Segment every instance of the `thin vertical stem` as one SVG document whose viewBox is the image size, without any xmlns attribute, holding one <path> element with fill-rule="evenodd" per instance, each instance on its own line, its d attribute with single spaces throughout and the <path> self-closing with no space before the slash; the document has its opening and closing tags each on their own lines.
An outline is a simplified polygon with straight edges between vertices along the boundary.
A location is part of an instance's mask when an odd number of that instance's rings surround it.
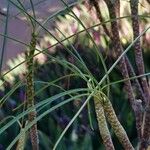
<svg viewBox="0 0 150 150">
<path fill-rule="evenodd" d="M 24 150 L 25 146 L 26 136 L 26 131 L 25 133 L 24 128 L 21 128 L 20 133 L 21 131 L 21 136 L 17 144 L 16 150 Z"/>
<path fill-rule="evenodd" d="M 123 52 L 122 47 L 120 40 L 119 33 L 119 29 L 118 24 L 116 20 L 113 20 L 115 21 L 111 22 L 111 27 L 113 39 L 113 41 L 112 41 L 115 52 L 116 58 L 120 56 L 122 53 Z M 115 19 L 116 17 L 116 12 L 115 5 L 112 1 L 111 3 L 111 0 L 105 0 L 106 3 L 108 8 L 110 17 L 111 19 Z M 125 82 L 127 93 L 128 93 L 128 97 L 130 101 L 131 104 L 131 106 L 134 101 L 134 96 L 133 91 L 130 80 L 128 80 Z M 120 69 L 121 72 L 124 78 L 129 78 L 127 67 L 125 61 L 125 57 L 123 57 L 120 61 L 119 65 Z"/>
<path fill-rule="evenodd" d="M 134 38 L 133 36 L 134 39 L 138 37 L 140 33 L 139 29 L 139 25 L 138 10 L 138 0 L 131 0 L 130 2 L 131 10 L 132 20 L 133 34 Z M 144 64 L 142 50 L 140 40 L 141 39 L 137 40 L 135 44 L 134 45 L 135 58 L 138 74 L 139 75 L 143 74 L 145 73 L 145 69 Z M 147 99 L 147 103 L 150 99 L 150 95 L 148 87 L 147 81 L 145 77 L 144 76 L 141 80 L 142 87 L 144 92 Z"/>
<path fill-rule="evenodd" d="M 33 107 L 35 102 L 34 99 L 34 80 L 33 82 L 34 76 L 34 69 L 33 58 L 36 46 L 36 37 L 35 33 L 32 33 L 32 37 L 30 45 L 30 49 L 28 53 L 26 55 L 26 59 L 28 60 L 27 63 L 27 70 L 28 74 L 26 81 L 27 83 L 26 96 L 28 108 Z M 32 149 L 34 150 L 38 150 L 39 148 L 39 141 L 38 137 L 37 124 L 35 124 L 31 127 L 30 132 L 30 136 L 32 145 Z M 36 110 L 34 110 L 28 114 L 28 117 L 29 123 L 33 121 L 36 117 Z"/>
<path fill-rule="evenodd" d="M 99 21 L 103 23 L 104 20 L 103 19 L 100 9 L 98 2 L 99 1 L 93 0 L 90 1 L 90 2 L 94 7 L 96 11 L 98 19 L 99 19 Z M 135 84 L 137 88 L 138 92 L 139 90 L 140 97 L 145 103 L 145 97 L 142 90 L 140 85 L 137 79 L 135 79 Z M 130 75 L 133 76 L 135 76 L 134 70 L 133 69 L 126 55 L 125 59 L 127 67 L 127 71 L 128 70 Z M 120 15 L 120 0 L 116 0 L 115 6 L 117 17 L 121 16 Z M 112 42 L 113 40 L 113 38 L 110 31 L 108 29 L 105 24 L 102 24 L 104 30 L 107 35 L 111 40 Z"/>
<path fill-rule="evenodd" d="M 145 94 L 144 94 L 138 79 L 136 78 L 137 79 L 133 80 L 135 85 L 138 92 L 138 94 L 144 105 L 145 103 L 146 105 L 146 99 Z M 132 77 L 136 76 L 136 75 L 130 61 L 126 55 L 125 59 L 128 71 L 130 76 Z"/>
<path fill-rule="evenodd" d="M 116 58 L 120 56 L 123 52 L 123 51 L 119 35 L 119 28 L 117 20 L 113 20 L 115 21 L 111 22 L 111 29 L 113 38 L 112 42 L 113 46 L 114 51 L 115 49 Z M 126 80 L 125 83 L 125 88 L 127 92 L 129 101 L 130 101 L 130 106 L 131 104 L 132 110 L 133 110 L 137 121 L 141 120 L 140 116 L 137 114 L 141 113 L 136 110 L 135 112 L 135 107 L 136 103 L 135 98 L 132 87 L 130 80 Z M 110 18 L 112 19 L 116 19 L 116 7 L 115 5 L 117 4 L 116 0 L 104 0 L 108 8 Z M 125 57 L 123 57 L 120 61 L 119 67 L 120 71 L 121 72 L 124 79 L 129 78 L 129 76 L 126 63 Z M 136 122 L 136 126 L 138 135 L 139 138 L 141 135 L 141 130 L 140 132 L 139 127 L 141 123 L 142 122 Z"/>
<path fill-rule="evenodd" d="M 97 17 L 102 24 L 102 26 L 104 30 L 104 31 L 108 37 L 112 39 L 112 38 L 111 34 L 106 25 L 107 24 L 103 24 L 104 20 L 102 15 L 101 12 L 98 1 L 96 0 L 91 0 L 90 2 L 94 7 L 96 11 Z"/>
<path fill-rule="evenodd" d="M 147 149 L 147 148 L 149 144 L 150 132 L 150 93 L 147 81 L 145 77 L 144 77 L 142 78 L 141 79 L 141 83 L 147 102 L 146 100 L 147 104 L 146 109 L 144 113 L 142 131 L 142 139 L 140 147 L 140 149 Z M 140 32 L 140 27 L 138 15 L 138 6 L 139 0 L 131 0 L 130 3 L 131 10 L 132 20 L 133 33 L 134 39 L 139 36 Z M 141 46 L 140 39 L 134 44 L 135 58 L 138 74 L 139 75 L 144 74 L 145 72 L 145 70 L 143 58 L 143 54 Z"/>
<path fill-rule="evenodd" d="M 5 36 L 4 36 L 3 41 L 3 43 L 0 56 L 0 75 L 1 77 L 3 63 L 4 57 L 4 52 L 6 48 L 7 41 L 7 37 Z M 7 9 L 7 13 L 4 15 L 2 11 L 0 14 L 6 17 L 5 20 L 6 18 L 5 23 L 5 24 L 4 35 L 5 35 L 7 35 L 8 31 L 8 27 L 9 15 L 9 11 L 10 7 L 9 9 L 10 4 L 8 0 Z"/>
</svg>

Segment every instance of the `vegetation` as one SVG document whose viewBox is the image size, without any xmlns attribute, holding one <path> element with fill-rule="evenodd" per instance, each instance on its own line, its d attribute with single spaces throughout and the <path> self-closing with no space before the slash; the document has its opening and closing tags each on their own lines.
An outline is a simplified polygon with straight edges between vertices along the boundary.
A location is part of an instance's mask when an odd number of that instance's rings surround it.
<svg viewBox="0 0 150 150">
<path fill-rule="evenodd" d="M 3 44 L 0 68 L 2 68 L 3 56 L 7 40 L 12 40 L 27 47 L 24 54 L 19 54 L 15 59 L 9 62 L 9 70 L 1 71 L 0 112 L 0 149 L 35 150 L 56 150 L 83 150 L 114 149 L 118 150 L 122 149 L 129 150 L 137 149 L 142 150 L 146 150 L 150 149 L 150 145 L 149 141 L 150 135 L 150 113 L 149 109 L 150 105 L 149 69 L 149 61 L 150 55 L 149 51 L 150 43 L 150 4 L 149 0 L 133 0 L 129 1 L 115 0 L 101 0 L 79 1 L 70 5 L 64 0 L 60 0 L 64 6 L 64 9 L 53 14 L 45 19 L 42 23 L 37 20 L 35 9 L 35 4 L 30 0 L 32 14 L 25 9 L 24 2 L 9 0 L 7 10 L 4 33 L 0 33 L 3 38 Z M 9 10 L 10 4 L 19 9 L 21 14 L 25 16 L 31 27 L 31 43 L 26 43 L 8 35 L 7 26 L 9 18 Z M 54 26 L 51 30 L 47 25 L 50 21 L 55 19 Z"/>
</svg>

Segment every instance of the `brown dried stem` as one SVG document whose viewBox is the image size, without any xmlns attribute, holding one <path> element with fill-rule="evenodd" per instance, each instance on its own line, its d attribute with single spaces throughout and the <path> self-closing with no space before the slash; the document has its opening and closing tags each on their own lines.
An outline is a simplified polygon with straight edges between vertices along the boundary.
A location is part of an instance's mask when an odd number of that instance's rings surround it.
<svg viewBox="0 0 150 150">
<path fill-rule="evenodd" d="M 148 145 L 149 145 L 150 131 L 150 93 L 147 81 L 145 77 L 144 77 L 142 78 L 141 79 L 141 83 L 147 102 L 147 104 L 146 109 L 144 113 L 142 134 L 142 138 L 143 138 L 141 142 L 140 149 L 147 149 Z M 134 39 L 139 36 L 140 32 L 139 28 L 140 24 L 139 25 L 138 10 L 138 5 L 139 1 L 137 0 L 131 0 L 130 3 L 131 10 L 132 20 L 133 33 Z M 138 75 L 144 74 L 145 73 L 145 69 L 144 65 L 142 49 L 141 47 L 140 38 L 134 45 L 135 55 L 136 65 L 137 67 Z"/>
<path fill-rule="evenodd" d="M 101 12 L 98 1 L 96 0 L 91 0 L 90 2 L 95 9 L 96 11 L 97 17 L 102 24 L 103 29 L 104 29 L 105 34 L 106 33 L 108 37 L 112 38 L 111 34 L 107 27 L 106 28 L 106 24 L 103 24 L 104 20 L 102 15 Z"/>
<path fill-rule="evenodd" d="M 146 98 L 144 94 L 138 79 L 134 79 L 136 80 L 133 80 L 136 88 L 138 92 L 140 98 L 145 105 L 146 103 Z M 136 76 L 136 75 L 132 66 L 127 56 L 126 55 L 125 59 L 128 71 L 129 75 L 132 77 Z"/>
<path fill-rule="evenodd" d="M 112 43 L 115 51 L 115 54 L 116 58 L 120 56 L 122 53 L 123 52 L 122 47 L 120 40 L 119 33 L 119 29 L 118 24 L 116 20 L 112 21 L 114 22 L 111 22 L 111 27 L 113 39 Z M 116 19 L 115 4 L 112 3 L 111 0 L 105 0 L 106 3 L 108 8 L 110 17 L 111 19 Z M 125 57 L 123 57 L 120 61 L 119 65 L 120 69 L 121 72 L 124 78 L 129 78 L 127 67 L 125 61 Z M 128 95 L 128 97 L 130 101 L 131 104 L 131 106 L 134 101 L 134 96 L 133 91 L 130 80 L 128 80 L 124 83 L 126 84 L 126 88 Z"/>
<path fill-rule="evenodd" d="M 135 107 L 136 103 L 132 87 L 130 80 L 126 80 L 125 83 L 125 88 L 127 92 L 128 96 L 128 98 L 130 102 L 132 109 L 133 110 L 137 121 L 140 121 L 140 122 L 136 122 L 136 126 L 138 134 L 139 139 L 141 136 L 141 130 L 140 132 L 139 128 L 141 125 L 141 118 L 138 114 L 139 114 L 141 110 L 138 111 L 137 109 L 135 112 Z M 112 22 L 111 23 L 111 27 L 113 39 L 112 42 L 114 51 L 115 49 L 116 58 L 120 56 L 121 55 L 123 51 L 119 35 L 119 29 L 118 22 L 115 20 Z M 104 0 L 108 8 L 110 17 L 111 19 L 116 19 L 116 10 L 115 5 L 117 4 L 115 0 L 114 1 L 108 0 Z M 120 71 L 121 72 L 124 79 L 129 78 L 129 76 L 127 68 L 126 61 L 125 57 L 123 57 L 120 61 L 119 67 Z"/>
<path fill-rule="evenodd" d="M 138 10 L 138 0 L 131 0 L 130 3 L 131 9 L 132 21 L 133 33 L 134 39 L 138 37 L 140 33 L 139 29 L 139 25 Z M 142 50 L 140 40 L 141 39 L 137 40 L 135 44 L 134 43 L 135 58 L 138 74 L 139 75 L 143 74 L 145 73 L 145 69 L 144 64 Z M 147 81 L 145 77 L 144 76 L 141 80 L 141 85 L 142 83 L 143 90 L 147 99 L 147 103 L 149 101 L 150 95 L 148 87 Z"/>
<path fill-rule="evenodd" d="M 93 0 L 90 1 L 90 2 L 94 7 L 96 11 L 97 15 L 98 18 L 101 23 L 104 21 L 102 16 L 98 2 L 99 1 Z M 142 90 L 140 85 L 137 79 L 135 79 L 135 84 L 140 95 L 140 97 L 145 103 L 145 97 Z M 129 71 L 130 76 L 135 76 L 134 70 L 133 69 L 126 55 L 125 59 L 128 71 Z M 120 15 L 120 0 L 116 0 L 115 7 L 117 16 L 119 17 Z M 105 24 L 102 24 L 104 30 L 107 35 L 111 40 L 112 42 L 113 40 L 113 38 L 110 31 L 108 29 Z"/>
</svg>

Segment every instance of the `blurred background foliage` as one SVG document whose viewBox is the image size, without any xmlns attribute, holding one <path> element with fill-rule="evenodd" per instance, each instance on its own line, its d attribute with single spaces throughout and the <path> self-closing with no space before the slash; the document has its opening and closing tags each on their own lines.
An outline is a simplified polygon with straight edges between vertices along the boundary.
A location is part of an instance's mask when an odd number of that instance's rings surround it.
<svg viewBox="0 0 150 150">
<path fill-rule="evenodd" d="M 64 14 L 58 16 L 50 32 L 62 42 L 67 36 L 69 41 L 65 40 L 63 44 L 70 49 L 72 49 L 71 43 L 75 47 L 80 55 L 83 59 L 95 78 L 99 81 L 105 73 L 101 63 L 97 58 L 97 54 L 95 52 L 93 43 L 89 38 L 80 23 L 76 21 L 67 10 Z M 91 111 L 93 130 L 90 125 L 87 111 L 87 107 L 84 109 L 62 140 L 58 147 L 58 150 L 95 150 L 104 149 L 99 133 L 92 100 L 91 102 Z M 38 126 L 40 141 L 40 150 L 49 150 L 53 147 L 60 134 L 83 103 L 86 97 L 82 97 L 57 109 L 42 119 L 38 122 Z M 114 61 L 112 56 L 110 39 L 105 33 L 100 25 L 93 8 L 89 7 L 88 3 L 82 3 L 82 4 L 72 7 L 72 9 L 88 30 L 98 47 L 99 51 L 105 59 L 105 62 L 108 68 L 112 65 Z M 124 91 L 124 84 L 120 83 L 111 86 L 110 98 L 117 115 L 121 123 L 125 129 L 133 145 L 137 145 L 137 138 L 135 125 L 135 121 Z M 35 90 L 38 91 L 47 83 L 65 75 L 68 75 L 72 73 L 69 69 L 64 68 L 61 64 L 56 63 L 55 61 L 44 54 L 40 54 L 35 57 L 36 62 L 35 65 Z M 57 41 L 46 33 L 42 34 L 37 45 L 37 49 L 41 50 L 45 49 L 48 54 L 62 60 L 64 59 L 82 69 L 80 65 L 65 49 L 61 44 L 51 47 L 57 43 Z M 69 76 L 57 82 L 58 87 L 53 85 L 49 86 L 40 93 L 36 95 L 36 101 L 39 102 L 63 91 L 59 86 L 65 90 L 77 88 L 86 88 L 86 83 L 81 78 L 74 76 L 69 77 Z M 19 114 L 23 109 L 22 107 L 16 108 L 24 102 L 25 98 L 25 90 L 24 86 L 21 86 L 9 97 L 0 110 L 0 119 L 1 121 L 8 118 L 1 126 L 9 120 L 9 117 Z M 16 82 L 23 79 L 26 67 L 23 63 L 4 77 L 5 84 L 1 85 L 0 97 L 5 96 Z M 129 16 L 118 20 L 120 24 L 120 35 L 123 46 L 125 48 L 132 42 L 132 35 L 131 20 Z M 17 123 L 5 131 L 0 138 L 0 150 L 5 149 L 18 133 L 20 128 Z M 141 0 L 139 5 L 140 9 L 140 17 L 141 31 L 147 27 L 150 23 L 150 6 L 146 0 Z M 144 56 L 146 71 L 150 71 L 150 65 L 149 61 L 150 57 L 150 30 L 142 38 L 142 47 L 144 50 Z M 19 54 L 16 58 L 7 62 L 9 69 L 11 69 L 25 60 L 25 54 Z M 125 0 L 126 1 L 121 1 L 120 13 L 120 17 L 126 16 L 130 15 L 129 2 Z M 116 68 L 110 75 L 110 81 L 113 82 L 121 79 L 121 75 Z M 107 9 L 104 3 L 100 2 L 102 13 L 106 21 L 109 20 Z M 116 149 L 120 150 L 122 148 L 112 132 L 111 132 Z M 31 149 L 31 144 L 28 139 L 28 134 L 25 149 L 27 150 Z M 128 55 L 132 63 L 133 61 L 132 48 L 128 54 Z M 57 104 L 67 98 L 67 96 L 65 96 L 58 99 Z M 44 109 L 46 110 L 54 104 L 52 103 Z M 110 26 L 109 21 L 106 26 Z M 3 71 L 7 72 L 8 70 Z"/>
</svg>

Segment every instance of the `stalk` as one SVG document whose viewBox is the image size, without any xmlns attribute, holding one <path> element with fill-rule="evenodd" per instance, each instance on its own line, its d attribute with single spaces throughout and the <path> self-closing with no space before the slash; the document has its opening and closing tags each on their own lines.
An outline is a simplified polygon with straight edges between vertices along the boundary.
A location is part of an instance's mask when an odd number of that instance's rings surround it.
<svg viewBox="0 0 150 150">
<path fill-rule="evenodd" d="M 34 106 L 35 105 L 34 102 L 35 104 L 34 95 L 34 80 L 33 82 L 34 76 L 34 65 L 33 58 L 36 46 L 36 37 L 35 33 L 32 33 L 32 38 L 30 44 L 30 49 L 28 53 L 26 54 L 27 64 L 27 74 L 28 74 L 26 78 L 27 85 L 26 90 L 27 107 L 29 108 Z M 31 127 L 30 132 L 30 136 L 32 145 L 32 149 L 35 150 L 39 150 L 39 141 L 38 134 L 37 125 L 36 123 Z M 36 110 L 34 110 L 28 114 L 28 121 L 29 123 L 33 121 L 36 117 Z"/>
<path fill-rule="evenodd" d="M 96 11 L 97 15 L 98 18 L 101 23 L 102 23 L 104 22 L 100 9 L 98 2 L 99 1 L 93 0 L 90 1 L 90 2 L 94 7 Z M 130 63 L 126 55 L 125 59 L 127 67 L 127 69 L 129 72 L 130 76 L 134 76 L 136 75 L 133 69 L 133 68 Z M 145 97 L 142 90 L 140 85 L 137 79 L 135 79 L 135 84 L 140 95 L 140 97 L 145 103 Z M 120 18 L 120 0 L 116 0 L 115 9 L 117 10 L 115 10 L 118 18 L 119 16 Z M 111 40 L 112 42 L 113 40 L 113 38 L 110 31 L 108 29 L 105 24 L 102 24 L 104 30 L 107 35 Z"/>
<path fill-rule="evenodd" d="M 101 23 L 104 21 L 102 16 L 98 2 L 99 1 L 93 0 L 90 1 L 90 2 L 94 7 L 96 11 L 97 15 L 98 18 Z M 135 80 L 135 84 L 140 95 L 140 97 L 145 103 L 145 97 L 139 83 L 137 79 Z M 133 76 L 135 76 L 134 70 L 133 69 L 126 55 L 125 62 L 126 60 L 127 70 L 128 70 L 130 75 Z M 115 10 L 118 18 L 120 15 L 120 0 L 116 0 L 115 6 Z M 110 31 L 108 30 L 105 24 L 102 24 L 104 30 L 107 35 L 111 40 L 112 42 L 113 40 L 113 38 Z"/>
<path fill-rule="evenodd" d="M 112 21 L 114 22 L 111 22 L 111 27 L 113 39 L 112 43 L 115 51 L 115 54 L 116 58 L 120 56 L 122 53 L 123 52 L 122 47 L 120 40 L 119 33 L 119 29 L 118 24 L 116 20 Z M 106 3 L 109 11 L 110 18 L 113 19 L 114 19 L 116 18 L 115 5 L 112 1 L 111 3 L 111 0 L 105 0 Z M 120 61 L 119 67 L 120 65 L 120 70 L 124 78 L 129 78 L 129 77 L 126 64 L 125 61 L 125 57 L 123 57 Z M 134 98 L 133 89 L 132 89 L 130 80 L 127 80 L 125 84 L 126 84 L 127 94 L 128 92 L 128 98 L 129 98 L 131 105 L 134 101 Z"/>
<path fill-rule="evenodd" d="M 98 1 L 96 0 L 90 0 L 91 5 L 95 8 L 97 16 L 97 17 L 101 23 L 105 22 L 104 21 L 103 17 L 101 13 L 101 12 Z M 112 37 L 110 32 L 106 26 L 106 24 L 102 24 L 103 30 L 104 28 L 104 32 L 108 35 L 107 36 L 111 38 Z"/>
<path fill-rule="evenodd" d="M 134 79 L 136 80 L 133 80 L 138 93 L 138 94 L 144 105 L 146 104 L 146 99 L 145 94 L 144 94 L 138 79 Z M 126 55 L 125 59 L 128 71 L 130 76 L 132 77 L 136 76 L 136 75 L 132 66 L 127 56 Z"/>
<path fill-rule="evenodd" d="M 115 0 L 111 1 L 113 0 L 104 0 L 108 8 L 110 18 L 115 20 L 112 23 L 111 21 L 111 28 L 113 40 L 112 39 L 113 48 L 115 51 L 116 58 L 120 56 L 123 52 L 123 51 L 119 35 L 119 28 L 117 20 L 114 19 L 116 19 L 116 10 L 115 6 L 117 3 L 117 1 Z M 135 109 L 135 108 L 137 101 L 135 99 L 132 87 L 130 80 L 126 80 L 125 83 L 125 88 L 127 92 L 129 101 L 133 111 L 134 111 L 135 116 L 136 120 L 140 122 L 136 122 L 137 133 L 139 138 L 141 137 L 141 130 L 139 130 L 139 126 L 141 126 L 141 121 L 139 120 L 141 120 L 141 116 L 137 115 L 140 113 L 142 113 L 141 110 L 139 110 Z M 119 69 L 122 74 L 123 78 L 126 79 L 124 78 L 129 78 L 129 76 L 126 63 L 125 58 L 124 56 L 120 61 L 119 65 Z"/>
<path fill-rule="evenodd" d="M 131 0 L 130 3 L 131 10 L 132 20 L 133 33 L 133 37 L 134 39 L 138 37 L 140 33 L 139 28 L 140 24 L 139 26 L 138 10 L 138 5 L 139 1 L 137 0 Z M 134 45 L 135 58 L 138 74 L 139 75 L 144 74 L 145 72 L 145 70 L 143 58 L 143 54 L 141 46 L 140 39 L 139 40 L 138 39 Z M 145 94 L 146 99 L 147 97 L 147 101 L 149 104 L 150 96 L 149 90 L 148 86 L 147 81 L 145 77 L 144 76 L 141 80 L 141 85 L 142 83 L 143 90 Z"/>
<path fill-rule="evenodd" d="M 120 17 L 120 0 L 116 0 L 115 2 L 115 6 L 117 17 Z"/>
<path fill-rule="evenodd" d="M 147 81 L 145 77 L 141 78 L 141 84 L 147 101 L 146 102 L 147 104 L 146 109 L 144 113 L 142 131 L 142 139 L 140 147 L 140 149 L 147 149 L 149 145 L 150 131 L 150 93 Z M 140 28 L 139 20 L 138 15 L 138 5 L 139 1 L 137 0 L 131 0 L 130 3 L 131 10 L 132 20 L 133 33 L 134 39 L 139 36 L 140 32 L 139 28 Z M 134 44 L 135 58 L 138 74 L 139 75 L 144 74 L 145 72 L 145 70 L 143 58 L 143 54 L 141 46 L 140 39 Z"/>
<path fill-rule="evenodd" d="M 98 125 L 101 137 L 102 137 L 104 145 L 105 145 L 106 150 L 115 150 L 111 137 L 107 124 L 104 112 L 104 110 L 101 104 L 101 96 L 100 98 L 99 94 L 95 94 L 94 98 L 94 102 L 96 114 L 98 123 Z"/>
<path fill-rule="evenodd" d="M 26 136 L 26 131 L 25 133 L 24 128 L 21 128 L 20 133 L 21 131 L 21 136 L 17 144 L 17 146 L 16 150 L 24 150 L 25 146 Z"/>
</svg>

